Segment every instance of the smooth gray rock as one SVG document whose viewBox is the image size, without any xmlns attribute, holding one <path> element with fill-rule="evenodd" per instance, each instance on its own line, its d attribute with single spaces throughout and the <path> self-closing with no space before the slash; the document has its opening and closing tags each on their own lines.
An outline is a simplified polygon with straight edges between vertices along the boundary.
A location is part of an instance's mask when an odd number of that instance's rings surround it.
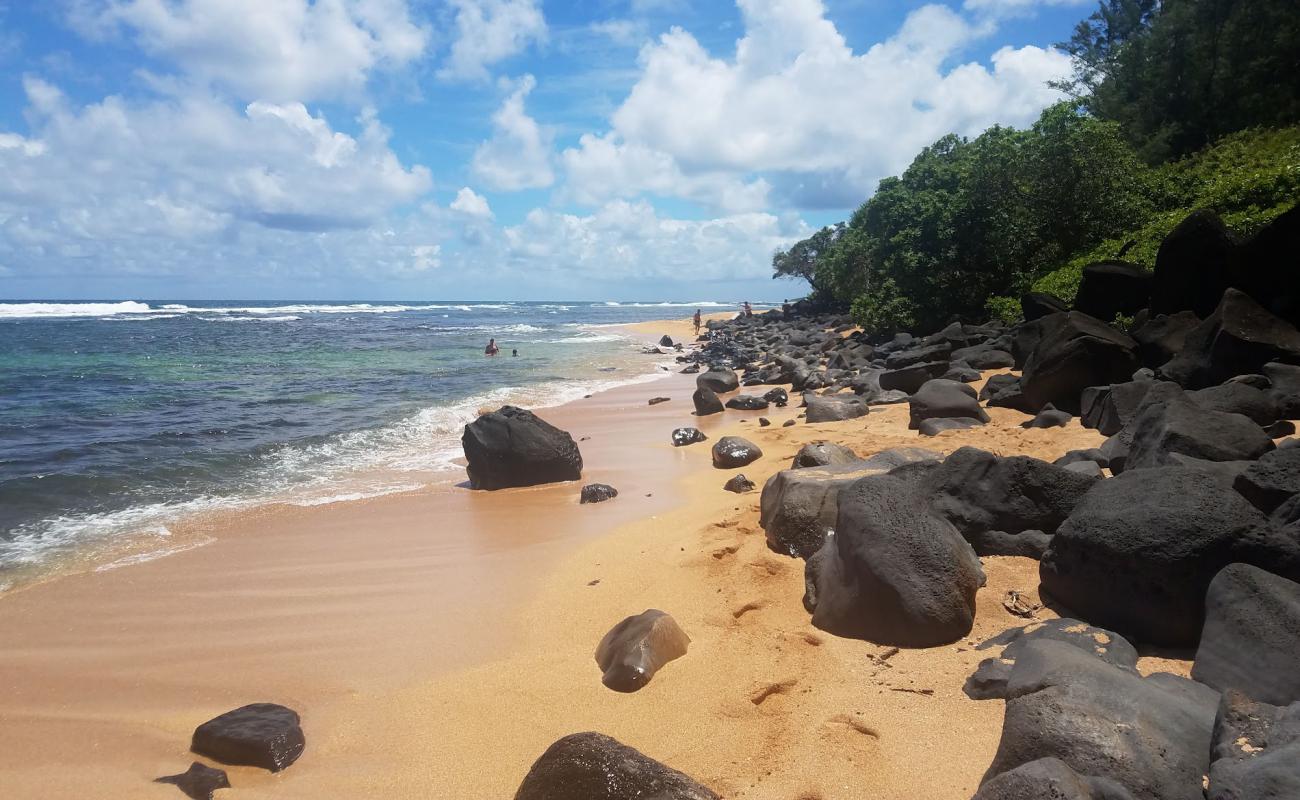
<svg viewBox="0 0 1300 800">
<path fill-rule="evenodd" d="M 1231 564 L 1219 572 L 1210 584 L 1205 601 L 1205 622 L 1192 670 L 1192 678 L 1219 690 L 1238 689 L 1254 699 L 1276 705 L 1286 705 L 1300 700 L 1300 584 L 1247 564 Z"/>
</svg>

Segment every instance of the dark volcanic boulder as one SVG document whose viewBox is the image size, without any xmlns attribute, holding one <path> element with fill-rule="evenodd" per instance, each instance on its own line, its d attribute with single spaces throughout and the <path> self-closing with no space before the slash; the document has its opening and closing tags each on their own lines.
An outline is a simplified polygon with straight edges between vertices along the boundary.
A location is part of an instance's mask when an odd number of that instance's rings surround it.
<svg viewBox="0 0 1300 800">
<path fill-rule="evenodd" d="M 924 478 L 934 465 L 914 464 L 883 474 L 863 478 L 840 491 L 836 532 L 807 563 L 805 606 L 811 611 L 813 624 L 834 634 L 905 647 L 927 647 L 950 643 L 969 633 L 974 620 L 976 591 L 986 580 L 977 556 L 955 527 L 930 511 Z"/>
<path fill-rule="evenodd" d="M 227 774 L 224 770 L 213 768 L 196 761 L 192 763 L 189 769 L 184 773 L 156 778 L 154 782 L 176 785 L 186 796 L 196 800 L 212 800 L 215 790 L 231 787 Z"/>
<path fill-rule="evenodd" d="M 742 473 L 734 476 L 727 481 L 724 485 L 724 490 L 739 494 L 751 492 L 756 488 L 756 484 Z"/>
<path fill-rule="evenodd" d="M 1258 540 L 1267 523 L 1265 516 L 1212 475 L 1191 467 L 1134 470 L 1094 484 L 1056 533 L 1039 566 L 1043 589 L 1086 621 L 1116 630 L 1139 641 L 1174 646 L 1195 644 L 1202 628 L 1204 594 L 1213 576 L 1234 559 L 1234 549 Z"/>
<path fill-rule="evenodd" d="M 939 342 L 931 345 L 908 349 L 891 354 L 886 358 L 886 369 L 895 370 L 915 364 L 950 360 L 950 354 L 953 348 L 949 342 Z"/>
<path fill-rule="evenodd" d="M 1021 300 L 1022 314 L 1026 322 L 1031 322 L 1055 313 L 1061 313 L 1069 310 L 1068 304 L 1056 296 L 1046 293 L 1032 292 L 1022 295 Z"/>
<path fill-rule="evenodd" d="M 1181 352 L 1188 334 L 1201 323 L 1201 319 L 1188 310 L 1169 315 L 1158 315 L 1148 320 L 1132 331 L 1131 335 L 1138 344 L 1141 361 L 1147 367 L 1155 368 L 1164 364 Z"/>
<path fill-rule="evenodd" d="M 1120 261 L 1102 261 L 1084 266 L 1074 305 L 1075 310 L 1104 321 L 1111 321 L 1118 315 L 1130 316 L 1147 307 L 1150 301 L 1152 274 L 1138 265 Z"/>
<path fill-rule="evenodd" d="M 923 384 L 909 400 L 909 429 L 917 429 L 922 421 L 931 419 L 950 418 L 976 419 L 982 422 L 989 422 L 989 417 L 979 403 L 977 394 L 973 387 L 966 384 L 948 380 L 934 379 Z"/>
<path fill-rule="evenodd" d="M 1207 410 L 1196 404 L 1190 397 L 1180 393 L 1163 402 L 1149 403 L 1131 423 L 1132 435 L 1125 470 L 1162 466 L 1179 463 L 1178 455 L 1214 462 L 1253 460 L 1274 449 L 1273 441 L 1259 426 L 1245 416 Z"/>
<path fill-rule="evenodd" d="M 1210 315 L 1225 291 L 1232 283 L 1231 268 L 1236 240 L 1216 214 L 1207 210 L 1198 210 L 1187 217 L 1163 240 L 1157 254 L 1153 275 L 1151 310 L 1153 314 L 1171 314 L 1181 311 L 1191 311 L 1202 317 Z"/>
<path fill-rule="evenodd" d="M 979 535 L 991 531 L 1015 534 L 1025 532 L 1053 534 L 1095 483 L 1096 479 L 1026 456 L 999 457 L 973 447 L 963 447 L 951 454 L 926 476 L 924 492 L 930 497 L 933 510 L 951 523 L 974 545 Z M 976 551 L 979 555 L 1021 554 L 984 551 L 977 544 Z"/>
<path fill-rule="evenodd" d="M 709 389 L 701 387 L 694 392 L 692 398 L 697 416 L 704 416 L 724 412 L 724 405 L 715 392 Z"/>
<path fill-rule="evenodd" d="M 885 391 L 896 390 L 911 394 L 920 388 L 926 381 L 943 376 L 950 369 L 949 362 L 944 361 L 915 364 L 898 369 L 887 370 L 879 375 L 879 387 Z"/>
<path fill-rule="evenodd" d="M 600 503 L 614 498 L 618 496 L 618 491 L 613 487 L 606 484 L 589 484 L 582 487 L 580 495 L 580 504 Z"/>
<path fill-rule="evenodd" d="M 208 757 L 225 764 L 261 767 L 276 773 L 293 764 L 304 751 L 305 741 L 298 714 L 289 708 L 272 703 L 258 703 L 244 706 L 216 717 L 200 725 L 193 733 L 191 749 L 194 753 Z"/>
<path fill-rule="evenodd" d="M 978 399 L 992 407 L 1003 407 L 1019 409 L 1024 405 L 1019 376 L 1007 374 L 991 375 L 979 393 Z"/>
<path fill-rule="evenodd" d="M 1149 392 L 1158 386 L 1163 393 L 1157 397 L 1166 398 L 1178 393 L 1179 387 L 1171 382 L 1158 382 L 1150 380 L 1136 380 L 1105 386 L 1090 387 L 1081 394 L 1081 423 L 1084 427 L 1097 429 L 1103 435 L 1112 436 L 1120 432 L 1142 410 Z"/>
<path fill-rule="evenodd" d="M 1222 301 L 1204 321 L 1187 335 L 1183 348 L 1178 356 L 1160 368 L 1162 375 L 1188 388 L 1200 388 L 1219 384 L 1236 375 L 1260 373 L 1266 363 L 1273 361 L 1288 363 L 1300 363 L 1300 332 L 1291 324 L 1273 315 L 1244 293 L 1230 289 L 1223 293 Z"/>
<path fill-rule="evenodd" d="M 820 549 L 828 534 L 837 527 L 839 491 L 863 477 L 884 473 L 902 464 L 939 459 L 938 454 L 919 448 L 898 448 L 879 453 L 868 459 L 859 459 L 839 465 L 792 468 L 774 474 L 764 486 L 760 504 L 760 526 L 764 528 L 768 545 L 774 552 L 807 559 Z"/>
<path fill-rule="evenodd" d="M 1123 787 L 1107 778 L 1080 775 L 1057 758 L 1043 758 L 1022 765 L 997 776 L 982 785 L 971 800 L 1133 800 L 1133 796 Z"/>
<path fill-rule="evenodd" d="M 1262 369 L 1263 374 L 1270 380 L 1271 385 L 1269 391 L 1278 407 L 1279 417 L 1283 419 L 1300 419 L 1300 366 L 1272 362 L 1265 365 Z"/>
<path fill-rule="evenodd" d="M 1192 670 L 1193 678 L 1218 690 L 1237 689 L 1261 701 L 1281 706 L 1300 700 L 1300 584 L 1247 564 L 1232 564 L 1220 571 L 1210 584 L 1205 601 L 1205 622 Z"/>
<path fill-rule="evenodd" d="M 1207 768 L 1211 734 L 1218 698 L 1217 693 L 1195 682 L 1164 673 L 1145 679 L 1132 670 L 1116 667 L 1071 644 L 1059 641 L 1031 641 L 1019 654 L 1007 680 L 1007 700 L 1001 738 L 996 755 L 985 776 L 985 784 L 1007 771 L 1044 758 L 1058 758 L 1079 774 L 1105 776 L 1143 800 L 1202 800 L 1202 779 Z"/>
<path fill-rule="evenodd" d="M 857 462 L 863 460 L 848 447 L 827 441 L 818 441 L 804 444 L 796 454 L 791 465 L 792 469 L 823 466 L 837 466 Z"/>
<path fill-rule="evenodd" d="M 659 345 L 665 347 L 673 347 L 674 343 L 670 336 L 665 334 L 661 337 L 659 341 Z"/>
<path fill-rule="evenodd" d="M 1025 429 L 1063 427 L 1067 426 L 1074 417 L 1067 412 L 1058 410 L 1049 403 L 1042 408 L 1033 418 L 1022 423 L 1021 427 Z"/>
<path fill-rule="evenodd" d="M 1009 629 L 976 645 L 978 651 L 1001 645 L 1003 650 L 997 657 L 984 659 L 962 689 L 971 699 L 1007 699 L 1007 681 L 1017 658 L 1031 642 L 1047 640 L 1064 642 L 1119 668 L 1137 673 L 1138 652 L 1130 643 L 1115 632 L 1091 626 L 1077 619 L 1060 618 Z"/>
<path fill-rule="evenodd" d="M 814 423 L 840 421 L 865 416 L 869 411 L 869 406 L 863 399 L 854 395 L 835 395 L 825 396 L 813 395 L 806 398 L 807 408 L 806 423 Z"/>
<path fill-rule="evenodd" d="M 919 435 L 933 437 L 945 431 L 966 429 L 980 426 L 986 423 L 982 420 L 968 417 L 955 417 L 951 418 L 934 418 L 921 421 L 917 427 Z"/>
<path fill-rule="evenodd" d="M 1300 493 L 1300 448 L 1291 447 L 1267 453 L 1235 479 L 1233 487 L 1264 513 L 1270 514 L 1289 498 Z"/>
<path fill-rule="evenodd" d="M 1079 312 L 1070 312 L 1060 324 L 1040 341 L 1027 360 L 1021 378 L 1021 389 L 1027 407 L 1035 412 L 1048 403 L 1073 414 L 1080 413 L 1080 394 L 1090 386 L 1115 383 L 1127 380 L 1139 366 L 1136 354 L 1136 344 L 1131 338 L 1100 321 Z"/>
<path fill-rule="evenodd" d="M 1023 367 L 1040 342 L 1063 326 L 1068 318 L 1068 312 L 1063 311 L 1044 316 L 1031 322 L 1025 322 L 1014 329 L 1011 346 L 1011 351 L 1015 360 L 1015 366 L 1019 368 Z"/>
<path fill-rule="evenodd" d="M 1206 800 L 1293 800 L 1300 797 L 1300 702 L 1281 707 L 1254 701 L 1241 692 L 1230 690 L 1223 693 L 1214 726 Z"/>
<path fill-rule="evenodd" d="M 722 368 L 711 368 L 708 372 L 700 373 L 696 379 L 697 388 L 710 390 L 716 393 L 725 393 L 739 389 L 739 378 L 733 370 Z"/>
<path fill-rule="evenodd" d="M 731 469 L 745 466 L 762 457 L 763 453 L 758 446 L 740 437 L 732 436 L 725 436 L 716 442 L 712 449 L 712 460 L 715 467 L 721 469 Z"/>
<path fill-rule="evenodd" d="M 785 389 L 777 387 L 770 390 L 763 395 L 763 398 L 776 407 L 782 408 L 787 406 L 789 399 L 788 394 Z"/>
<path fill-rule="evenodd" d="M 769 405 L 768 401 L 761 397 L 746 394 L 742 394 L 728 400 L 724 407 L 736 410 L 747 410 L 751 411 L 768 409 Z"/>
<path fill-rule="evenodd" d="M 467 470 L 471 485 L 475 489 L 493 489 L 527 486 L 562 481 L 579 480 L 584 462 L 577 446 L 569 434 L 545 422 L 529 411 L 512 406 L 504 406 L 499 410 L 482 416 L 465 426 L 462 443 L 468 464 Z"/>
<path fill-rule="evenodd" d="M 988 348 L 967 354 L 962 360 L 972 368 L 978 370 L 1009 369 L 1015 366 L 1015 360 L 1012 354 L 1004 350 Z"/>
<path fill-rule="evenodd" d="M 690 427 L 676 428 L 671 434 L 672 442 L 675 447 L 680 447 L 709 440 L 708 437 L 702 432 L 696 428 Z"/>
<path fill-rule="evenodd" d="M 1188 393 L 1189 398 L 1199 406 L 1208 410 L 1244 415 L 1262 427 L 1266 427 L 1278 420 L 1277 404 L 1271 395 L 1267 392 L 1238 380 L 1231 380 L 1223 384 L 1194 391 Z"/>
<path fill-rule="evenodd" d="M 515 800 L 672 800 L 719 800 L 719 796 L 684 774 L 670 768 L 603 734 L 586 732 L 568 735 L 553 743 L 532 766 L 515 795 Z"/>
</svg>

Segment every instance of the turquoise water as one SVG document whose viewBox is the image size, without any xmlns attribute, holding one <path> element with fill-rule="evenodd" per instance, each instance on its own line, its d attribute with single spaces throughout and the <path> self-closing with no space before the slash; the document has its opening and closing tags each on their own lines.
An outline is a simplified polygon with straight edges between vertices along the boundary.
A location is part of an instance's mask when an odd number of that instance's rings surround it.
<svg viewBox="0 0 1300 800">
<path fill-rule="evenodd" d="M 716 304 L 504 303 L 47 303 L 0 303 L 0 571 L 28 568 L 136 535 L 166 536 L 168 524 L 190 514 L 278 501 L 312 504 L 416 488 L 454 465 L 462 427 L 480 407 L 511 402 L 532 407 L 555 406 L 602 388 L 652 378 L 670 358 L 643 355 L 640 344 L 613 326 L 651 319 L 685 317 L 697 306 L 708 312 L 733 307 Z M 482 355 L 488 337 L 495 337 L 503 353 L 492 359 Z"/>
</svg>

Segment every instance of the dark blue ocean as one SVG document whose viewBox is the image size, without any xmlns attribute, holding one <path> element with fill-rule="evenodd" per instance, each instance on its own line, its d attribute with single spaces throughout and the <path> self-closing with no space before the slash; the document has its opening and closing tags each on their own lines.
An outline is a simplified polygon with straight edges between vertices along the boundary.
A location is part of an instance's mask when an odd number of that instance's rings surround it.
<svg viewBox="0 0 1300 800">
<path fill-rule="evenodd" d="M 445 472 L 460 455 L 459 434 L 478 408 L 510 402 L 535 407 L 557 405 L 605 387 L 650 379 L 669 358 L 643 355 L 641 345 L 612 326 L 652 319 L 687 317 L 696 306 L 710 312 L 735 307 L 716 303 L 270 303 L 172 302 L 0 303 L 0 589 L 8 572 L 35 568 L 134 536 L 167 537 L 167 525 L 187 515 L 276 501 L 312 504 L 412 489 Z M 503 354 L 486 359 L 482 351 L 489 337 L 496 337 Z"/>
</svg>

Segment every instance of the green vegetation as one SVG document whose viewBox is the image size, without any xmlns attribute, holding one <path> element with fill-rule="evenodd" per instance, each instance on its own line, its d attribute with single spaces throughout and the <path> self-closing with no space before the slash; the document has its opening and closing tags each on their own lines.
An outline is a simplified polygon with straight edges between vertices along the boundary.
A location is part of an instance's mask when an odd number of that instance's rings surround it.
<svg viewBox="0 0 1300 800">
<path fill-rule="evenodd" d="M 1150 267 L 1162 237 L 1195 208 L 1212 208 L 1237 232 L 1247 234 L 1290 207 L 1300 195 L 1300 127 L 1254 127 L 1300 121 L 1300 83 L 1262 77 L 1265 67 L 1290 76 L 1300 64 L 1300 32 L 1291 0 L 1106 0 L 1064 46 L 1075 58 L 1076 76 L 1065 87 L 1076 99 L 1047 109 L 1029 130 L 993 127 L 971 141 L 951 134 L 922 151 L 902 175 L 886 179 L 846 223 L 826 228 L 773 257 L 774 276 L 807 279 L 817 300 L 851 308 L 854 318 L 870 330 L 933 329 L 954 317 L 1015 319 L 1019 314 L 1018 295 L 1031 288 L 1073 300 L 1084 264 L 1117 256 Z M 1295 36 L 1269 33 L 1247 47 L 1245 15 L 1253 12 Z M 1169 63 L 1193 63 L 1185 73 L 1201 83 L 1174 91 L 1178 78 Z M 1203 102 L 1229 96 L 1218 109 Z M 1212 145 L 1182 156 L 1214 138 Z"/>
</svg>

